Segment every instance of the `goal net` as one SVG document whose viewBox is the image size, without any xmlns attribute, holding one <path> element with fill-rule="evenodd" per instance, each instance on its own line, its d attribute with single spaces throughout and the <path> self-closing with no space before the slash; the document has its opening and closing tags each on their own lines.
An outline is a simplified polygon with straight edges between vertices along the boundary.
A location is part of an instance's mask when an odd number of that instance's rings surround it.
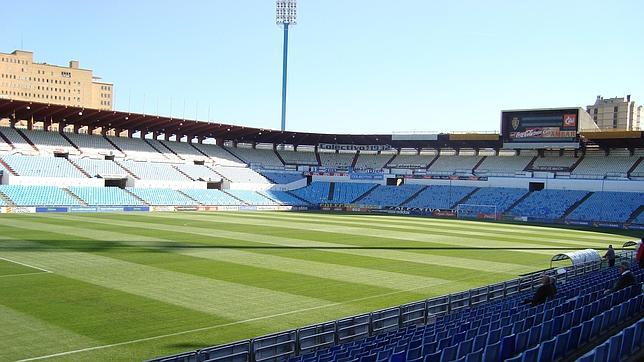
<svg viewBox="0 0 644 362">
<path fill-rule="evenodd" d="M 458 204 L 456 210 L 458 218 L 486 219 L 497 219 L 501 217 L 497 212 L 497 205 L 469 204 Z"/>
</svg>

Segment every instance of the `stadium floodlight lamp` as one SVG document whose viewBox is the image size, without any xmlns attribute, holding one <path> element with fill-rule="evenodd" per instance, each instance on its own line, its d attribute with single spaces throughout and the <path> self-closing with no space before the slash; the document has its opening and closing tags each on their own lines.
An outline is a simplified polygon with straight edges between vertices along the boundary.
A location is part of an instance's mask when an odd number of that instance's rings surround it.
<svg viewBox="0 0 644 362">
<path fill-rule="evenodd" d="M 276 0 L 276 23 L 279 25 L 287 24 L 296 25 L 297 23 L 297 0 Z"/>
</svg>

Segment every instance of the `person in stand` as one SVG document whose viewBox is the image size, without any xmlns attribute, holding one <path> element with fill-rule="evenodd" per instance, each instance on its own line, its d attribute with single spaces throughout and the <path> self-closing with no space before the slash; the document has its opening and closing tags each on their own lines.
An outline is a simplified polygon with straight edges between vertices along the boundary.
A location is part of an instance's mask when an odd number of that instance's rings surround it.
<svg viewBox="0 0 644 362">
<path fill-rule="evenodd" d="M 555 282 L 554 278 L 550 277 L 546 275 L 543 275 L 542 280 L 542 284 L 537 290 L 533 296 L 532 300 L 526 300 L 525 303 L 529 303 L 534 306 L 544 303 L 547 299 L 555 296 L 557 291 L 556 289 Z"/>
<path fill-rule="evenodd" d="M 616 260 L 615 252 L 612 245 L 609 245 L 609 246 L 604 256 L 608 261 L 609 267 L 613 267 L 615 264 L 615 258 Z"/>
<path fill-rule="evenodd" d="M 639 265 L 640 268 L 644 268 L 644 239 L 641 239 L 640 242 L 639 247 L 637 251 L 636 258 L 634 258 L 638 261 Z"/>
<path fill-rule="evenodd" d="M 622 262 L 619 267 L 620 275 L 612 289 L 608 290 L 604 293 L 615 292 L 633 285 L 638 284 L 634 275 L 630 270 L 630 264 L 627 262 Z"/>
</svg>

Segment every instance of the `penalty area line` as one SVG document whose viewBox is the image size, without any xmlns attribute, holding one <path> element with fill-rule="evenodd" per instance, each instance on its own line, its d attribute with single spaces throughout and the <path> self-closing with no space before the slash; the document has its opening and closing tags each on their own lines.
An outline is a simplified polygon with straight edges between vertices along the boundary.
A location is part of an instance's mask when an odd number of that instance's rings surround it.
<svg viewBox="0 0 644 362">
<path fill-rule="evenodd" d="M 43 268 L 28 264 L 24 263 L 9 259 L 8 258 L 0 257 L 1 260 L 5 260 L 5 261 L 20 265 L 31 268 L 39 270 L 43 272 L 49 273 L 53 273 L 51 271 Z"/>
<path fill-rule="evenodd" d="M 40 271 L 38 272 L 26 273 L 14 274 L 0 275 L 0 278 L 16 277 L 21 276 L 33 275 L 44 274 L 48 274 L 52 272 L 46 272 Z"/>
</svg>

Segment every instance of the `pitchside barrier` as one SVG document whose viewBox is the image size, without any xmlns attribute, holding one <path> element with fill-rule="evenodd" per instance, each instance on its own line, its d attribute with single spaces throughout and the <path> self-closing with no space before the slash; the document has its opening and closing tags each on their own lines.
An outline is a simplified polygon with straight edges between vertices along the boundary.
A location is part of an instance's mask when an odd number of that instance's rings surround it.
<svg viewBox="0 0 644 362">
<path fill-rule="evenodd" d="M 273 362 L 286 361 L 289 357 L 312 352 L 338 344 L 350 342 L 406 327 L 433 323 L 437 317 L 488 302 L 505 299 L 523 291 L 534 291 L 540 284 L 543 273 L 554 276 L 560 281 L 566 282 L 571 278 L 601 269 L 602 262 L 592 261 L 571 266 L 532 273 L 512 280 L 442 296 L 328 322 L 236 342 L 219 346 L 210 347 L 177 355 L 153 359 L 148 362 L 201 362 L 206 361 L 229 362 L 260 362 L 269 361 Z M 632 258 L 633 253 L 631 250 L 618 253 L 621 258 Z"/>
</svg>

